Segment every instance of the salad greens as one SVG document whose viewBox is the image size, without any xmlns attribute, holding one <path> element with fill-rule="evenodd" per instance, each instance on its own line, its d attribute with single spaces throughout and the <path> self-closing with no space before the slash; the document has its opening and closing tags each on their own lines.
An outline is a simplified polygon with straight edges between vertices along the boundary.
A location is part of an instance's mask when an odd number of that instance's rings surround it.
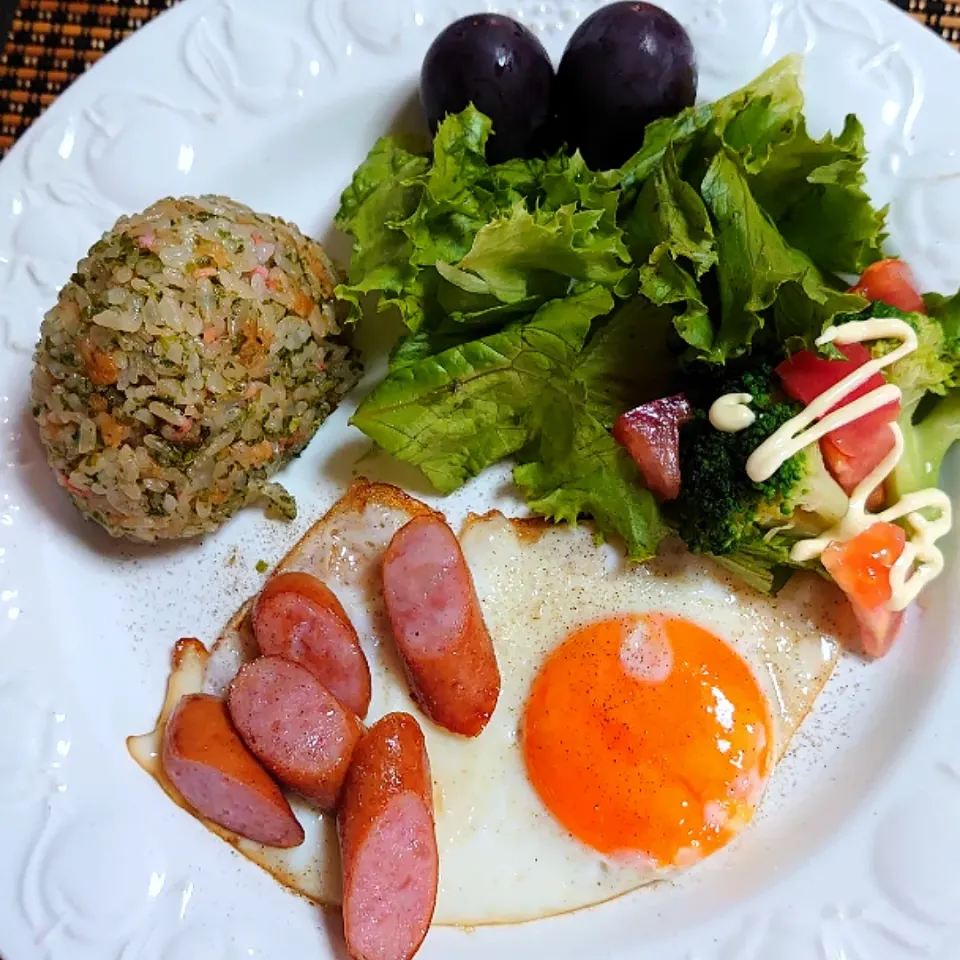
<svg viewBox="0 0 960 960">
<path fill-rule="evenodd" d="M 914 353 L 887 369 L 888 379 L 902 389 L 900 425 L 904 438 L 904 453 L 890 480 L 892 491 L 899 497 L 937 485 L 943 460 L 954 443 L 960 442 L 960 293 L 950 298 L 935 293 L 924 297 L 927 314 L 906 314 L 884 304 L 871 304 L 870 315 L 899 317 L 910 323 L 917 332 L 919 347 Z M 891 346 L 882 342 L 873 347 L 874 354 L 882 354 Z"/>
<path fill-rule="evenodd" d="M 568 383 L 593 320 L 611 311 L 613 296 L 601 287 L 593 287 L 572 296 L 547 302 L 528 321 L 514 322 L 499 331 L 399 366 L 364 400 L 352 422 L 398 458 L 418 466 L 440 492 L 450 493 L 490 464 L 519 451 L 537 436 L 544 398 L 553 391 L 552 383 Z"/>
<path fill-rule="evenodd" d="M 841 134 L 813 140 L 804 122 L 799 57 L 787 57 L 740 92 L 649 125 L 642 149 L 621 169 L 594 173 L 577 154 L 489 165 L 484 157 L 491 122 L 471 107 L 440 126 L 431 155 L 422 155 L 395 137 L 378 142 L 344 194 L 336 224 L 355 238 L 348 280 L 338 291 L 356 321 L 368 294 L 378 295 L 376 311 L 398 310 L 409 333 L 393 353 L 387 378 L 361 402 L 352 422 L 389 453 L 420 468 L 438 490 L 448 494 L 495 461 L 516 456 L 515 479 L 535 512 L 560 520 L 592 516 L 600 533 L 622 535 L 633 559 L 648 559 L 671 528 L 653 495 L 641 485 L 635 464 L 609 433 L 614 420 L 630 406 L 664 392 L 677 370 L 722 365 L 751 353 L 808 347 L 835 316 L 866 306 L 839 276 L 856 274 L 881 256 L 885 211 L 874 210 L 864 190 L 865 133 L 856 118 L 849 116 Z"/>
</svg>

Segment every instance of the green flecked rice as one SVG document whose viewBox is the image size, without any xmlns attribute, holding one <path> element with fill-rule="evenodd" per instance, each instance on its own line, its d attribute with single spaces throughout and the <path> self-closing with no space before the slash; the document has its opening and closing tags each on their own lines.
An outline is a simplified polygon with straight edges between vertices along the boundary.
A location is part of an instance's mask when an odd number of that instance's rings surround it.
<svg viewBox="0 0 960 960">
<path fill-rule="evenodd" d="M 81 512 L 115 536 L 144 541 L 189 537 L 212 531 L 244 505 L 262 502 L 270 515 L 290 519 L 296 515 L 296 502 L 272 476 L 301 452 L 359 375 L 353 352 L 338 326 L 333 292 L 338 276 L 322 248 L 294 226 L 220 196 L 161 200 L 137 216 L 124 217 L 91 248 L 43 321 L 32 378 L 32 407 L 52 469 Z"/>
</svg>

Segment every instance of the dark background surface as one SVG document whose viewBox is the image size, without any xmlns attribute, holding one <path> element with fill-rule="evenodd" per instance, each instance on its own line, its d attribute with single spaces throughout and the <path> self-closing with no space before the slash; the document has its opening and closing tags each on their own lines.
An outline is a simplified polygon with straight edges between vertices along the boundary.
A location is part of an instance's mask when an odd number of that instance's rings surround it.
<svg viewBox="0 0 960 960">
<path fill-rule="evenodd" d="M 0 36 L 6 39 L 0 62 L 0 157 L 36 117 L 75 79 L 120 41 L 178 0 L 120 0 L 116 2 L 93 2 L 87 0 L 12 0 L 0 0 Z"/>
<path fill-rule="evenodd" d="M 29 125 L 60 92 L 118 42 L 178 0 L 119 0 L 105 4 L 86 0 L 0 0 L 0 38 L 6 38 L 0 61 L 0 156 L 8 149 Z M 940 0 L 889 0 L 960 47 L 960 3 Z"/>
</svg>

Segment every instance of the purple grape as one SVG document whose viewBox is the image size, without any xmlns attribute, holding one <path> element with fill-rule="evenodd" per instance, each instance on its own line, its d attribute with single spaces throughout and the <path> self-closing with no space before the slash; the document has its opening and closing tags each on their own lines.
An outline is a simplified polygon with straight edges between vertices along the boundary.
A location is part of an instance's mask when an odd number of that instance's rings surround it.
<svg viewBox="0 0 960 960">
<path fill-rule="evenodd" d="M 697 71 L 694 47 L 685 29 L 673 16 L 651 3 L 627 1 L 608 4 L 586 19 L 572 36 L 558 70 L 555 85 L 555 99 L 560 132 L 571 149 L 579 148 L 592 169 L 609 169 L 622 165 L 641 147 L 646 126 L 658 118 L 675 115 L 696 101 Z"/>
<path fill-rule="evenodd" d="M 421 99 L 432 133 L 447 115 L 462 112 L 470 103 L 493 120 L 494 135 L 487 144 L 487 159 L 493 164 L 516 158 L 531 158 L 543 152 L 550 127 L 551 99 L 554 71 L 549 56 L 540 42 L 530 31 L 509 17 L 493 14 L 478 14 L 461 19 L 444 30 L 430 47 L 422 66 L 420 91 Z"/>
</svg>

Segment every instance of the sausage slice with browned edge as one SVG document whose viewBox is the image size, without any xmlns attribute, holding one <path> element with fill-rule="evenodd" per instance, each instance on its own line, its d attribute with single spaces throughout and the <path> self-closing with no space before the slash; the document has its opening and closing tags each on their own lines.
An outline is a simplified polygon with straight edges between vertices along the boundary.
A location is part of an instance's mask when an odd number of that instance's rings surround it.
<svg viewBox="0 0 960 960">
<path fill-rule="evenodd" d="M 454 733 L 475 737 L 484 729 L 497 704 L 501 682 L 493 644 L 484 622 L 472 578 L 456 536 L 442 518 L 432 514 L 412 520 L 395 534 L 386 552 L 383 565 L 383 590 L 388 616 L 416 700 L 431 719 Z"/>
<path fill-rule="evenodd" d="M 170 717 L 164 733 L 161 760 L 164 772 L 188 804 L 203 817 L 250 840 L 270 846 L 284 848 L 295 847 L 304 841 L 304 833 L 279 787 L 244 744 L 231 723 L 226 704 L 218 698 L 204 694 L 193 694 L 182 698 Z"/>
<path fill-rule="evenodd" d="M 353 960 L 409 960 L 418 950 L 428 930 L 434 911 L 438 882 L 438 854 L 433 813 L 432 782 L 423 734 L 415 719 L 407 713 L 388 714 L 368 730 L 359 743 L 345 782 L 337 820 L 343 875 L 343 917 L 347 949 Z"/>
<path fill-rule="evenodd" d="M 323 582 L 307 573 L 280 573 L 269 580 L 255 604 L 252 621 L 254 634 L 261 652 L 267 656 L 282 656 L 305 667 L 345 706 L 361 718 L 366 714 L 371 698 L 371 679 L 368 663 L 360 645 L 357 633 L 343 607 L 335 595 Z"/>
<path fill-rule="evenodd" d="M 250 750 L 279 781 L 311 800 L 325 811 L 335 807 L 355 748 L 362 734 L 362 726 L 356 715 L 346 708 L 304 667 L 280 657 L 261 657 L 243 667 L 230 685 L 228 705 L 234 724 Z"/>
</svg>

